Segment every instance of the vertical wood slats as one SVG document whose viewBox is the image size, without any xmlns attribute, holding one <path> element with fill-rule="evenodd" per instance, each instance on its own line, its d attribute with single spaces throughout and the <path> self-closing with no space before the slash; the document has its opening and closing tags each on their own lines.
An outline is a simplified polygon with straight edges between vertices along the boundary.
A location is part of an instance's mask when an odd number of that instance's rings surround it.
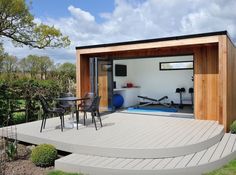
<svg viewBox="0 0 236 175">
<path fill-rule="evenodd" d="M 194 84 L 195 112 L 195 117 L 198 119 L 210 120 L 214 120 L 217 121 L 219 116 L 219 103 L 218 82 L 219 84 L 218 78 L 219 74 L 218 65 L 218 50 L 216 46 L 208 46 L 206 47 L 200 47 L 196 49 L 195 48 L 194 61 Z"/>
<path fill-rule="evenodd" d="M 236 121 L 236 106 L 235 108 L 236 100 L 236 61 L 236 49 L 232 42 L 227 38 L 227 64 L 227 80 L 226 84 L 227 92 L 227 105 L 227 113 L 225 117 L 227 117 L 227 119 L 225 122 L 225 126 L 229 126 L 235 119 Z M 225 56 L 225 53 L 224 54 Z"/>
</svg>

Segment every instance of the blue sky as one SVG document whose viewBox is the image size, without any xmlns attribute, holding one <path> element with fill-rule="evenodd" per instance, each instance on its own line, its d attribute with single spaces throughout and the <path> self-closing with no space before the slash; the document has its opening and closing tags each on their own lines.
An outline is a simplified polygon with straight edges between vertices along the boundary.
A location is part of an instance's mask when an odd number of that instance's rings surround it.
<svg viewBox="0 0 236 175">
<path fill-rule="evenodd" d="M 108 43 L 145 39 L 165 37 L 201 33 L 227 30 L 234 41 L 236 41 L 236 0 L 160 0 L 32 0 L 31 12 L 35 15 L 35 22 L 42 23 L 58 28 L 65 35 L 70 37 L 71 45 L 66 48 L 54 49 L 48 48 L 43 50 L 35 49 L 30 49 L 27 47 L 14 47 L 9 40 L 4 40 L 4 47 L 7 52 L 20 58 L 23 58 L 30 54 L 43 55 L 51 57 L 56 63 L 71 62 L 75 62 L 76 58 L 75 49 L 76 46 Z"/>
<path fill-rule="evenodd" d="M 105 12 L 112 12 L 114 8 L 114 1 L 112 0 L 31 0 L 32 4 L 30 9 L 33 14 L 37 17 L 41 19 L 51 18 L 68 17 L 71 15 L 67 9 L 68 6 L 72 5 L 80 8 L 86 11 L 88 11 L 93 15 L 95 16 L 98 21 L 98 22 L 102 22 L 103 20 L 104 19 L 100 18 L 99 14 Z"/>
</svg>

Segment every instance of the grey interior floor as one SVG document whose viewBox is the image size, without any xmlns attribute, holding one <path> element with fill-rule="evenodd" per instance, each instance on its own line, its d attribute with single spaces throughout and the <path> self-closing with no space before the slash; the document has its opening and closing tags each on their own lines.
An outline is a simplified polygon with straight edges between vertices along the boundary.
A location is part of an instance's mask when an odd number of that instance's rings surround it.
<svg viewBox="0 0 236 175">
<path fill-rule="evenodd" d="M 184 105 L 184 107 L 182 109 L 178 108 L 178 105 L 175 105 L 174 108 L 178 110 L 177 111 L 176 113 L 188 113 L 192 114 L 193 113 L 193 109 L 191 105 Z M 168 108 L 162 105 L 149 105 L 147 106 L 142 107 L 143 109 L 147 108 L 151 109 L 149 108 L 159 108 L 157 109 Z"/>
<path fill-rule="evenodd" d="M 182 108 L 184 109 L 177 108 L 177 106 L 176 105 L 177 112 L 168 112 L 152 111 L 146 111 L 148 112 L 142 111 L 130 111 L 126 109 L 128 108 L 123 108 L 115 110 L 118 112 L 127 113 L 132 113 L 146 115 L 151 115 L 171 117 L 184 118 L 194 118 L 193 109 L 191 105 L 186 105 Z M 161 105 L 148 105 L 150 106 L 142 107 L 143 109 L 146 108 L 166 108 L 165 106 Z"/>
</svg>

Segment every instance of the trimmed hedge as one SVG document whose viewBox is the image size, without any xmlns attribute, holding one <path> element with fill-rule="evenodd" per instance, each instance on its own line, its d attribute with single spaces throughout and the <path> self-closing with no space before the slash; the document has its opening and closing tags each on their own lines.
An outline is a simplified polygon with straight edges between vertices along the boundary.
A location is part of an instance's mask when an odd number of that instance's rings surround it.
<svg viewBox="0 0 236 175">
<path fill-rule="evenodd" d="M 58 154 L 56 149 L 53 145 L 47 144 L 43 144 L 36 146 L 32 151 L 31 155 L 31 159 L 33 163 L 37 166 L 44 167 L 53 166 L 54 164 L 54 162 L 57 158 Z"/>
</svg>

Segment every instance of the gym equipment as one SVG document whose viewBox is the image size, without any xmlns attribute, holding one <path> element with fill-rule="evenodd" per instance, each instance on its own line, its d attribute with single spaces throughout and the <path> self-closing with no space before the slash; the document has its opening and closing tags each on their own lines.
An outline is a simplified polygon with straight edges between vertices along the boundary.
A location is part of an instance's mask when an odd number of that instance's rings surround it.
<svg viewBox="0 0 236 175">
<path fill-rule="evenodd" d="M 114 94 L 112 99 L 113 105 L 114 107 L 119 108 L 123 105 L 124 101 L 124 98 L 119 94 Z"/>
<path fill-rule="evenodd" d="M 162 105 L 168 107 L 168 108 L 172 106 L 173 105 L 173 101 L 172 100 L 170 104 L 164 102 L 162 101 L 168 99 L 168 96 L 164 96 L 159 99 L 156 99 L 145 96 L 138 96 L 138 98 L 140 98 L 144 100 L 148 100 L 149 101 L 137 106 L 136 108 L 138 108 L 154 104 L 158 105 Z"/>
<path fill-rule="evenodd" d="M 179 111 L 175 108 L 157 108 L 159 107 L 155 108 L 157 107 L 153 108 L 154 107 L 150 108 L 146 107 L 144 108 L 140 107 L 140 108 L 131 107 L 126 110 L 129 112 L 151 112 L 149 113 L 154 112 L 175 112 Z"/>
<path fill-rule="evenodd" d="M 194 89 L 193 88 L 189 88 L 189 92 L 191 96 L 191 101 L 192 109 L 194 107 L 193 105 L 194 101 L 193 103 L 193 97 Z"/>
<path fill-rule="evenodd" d="M 183 109 L 184 105 L 183 107 L 183 101 L 182 96 L 185 91 L 185 88 L 181 87 L 183 88 L 178 88 L 176 89 L 176 93 L 179 93 L 180 97 L 180 101 L 179 106 L 180 109 Z"/>
</svg>

